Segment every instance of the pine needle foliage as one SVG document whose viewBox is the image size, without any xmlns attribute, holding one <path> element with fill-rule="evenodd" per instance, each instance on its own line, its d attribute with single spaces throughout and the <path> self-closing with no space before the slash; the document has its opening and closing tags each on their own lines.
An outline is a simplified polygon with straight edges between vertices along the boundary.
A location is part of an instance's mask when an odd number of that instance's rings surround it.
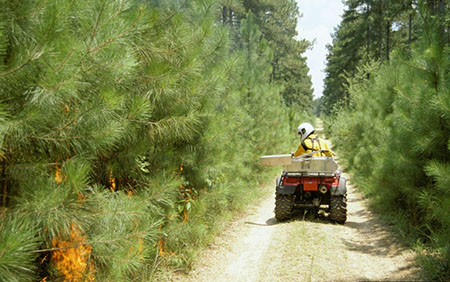
<svg viewBox="0 0 450 282">
<path fill-rule="evenodd" d="M 355 175 L 355 180 L 372 199 L 379 211 L 401 219 L 401 230 L 417 248 L 427 249 L 421 261 L 428 279 L 446 282 L 450 277 L 450 219 L 449 168 L 450 157 L 449 80 L 450 57 L 447 31 L 443 32 L 442 27 L 449 18 L 442 14 L 432 15 L 426 3 L 422 2 L 420 8 L 422 36 L 409 52 L 394 49 L 389 64 L 381 65 L 374 63 L 361 67 L 356 75 L 348 77 L 350 98 L 348 106 L 337 111 L 329 121 L 335 144 L 345 160 L 347 166 Z"/>
<path fill-rule="evenodd" d="M 38 250 L 39 242 L 37 235 L 37 229 L 34 223 L 26 219 L 3 214 L 0 217 L 0 250 L 2 250 L 0 256 L 0 281 L 35 281 L 37 277 L 36 273 L 37 267 L 35 260 L 38 254 L 32 251 Z"/>
<path fill-rule="evenodd" d="M 88 204 L 93 220 L 85 232 L 90 235 L 89 241 L 93 250 L 92 255 L 95 259 L 96 264 L 96 268 L 98 272 L 97 279 L 101 280 L 118 281 L 125 281 L 142 270 L 149 261 L 149 259 L 154 257 L 154 251 L 152 247 L 158 236 L 158 222 L 155 216 L 147 210 L 146 198 L 139 195 L 131 196 L 121 192 L 113 193 L 100 187 L 95 187 Z"/>
<path fill-rule="evenodd" d="M 240 25 L 229 27 L 218 23 L 223 6 L 216 0 L 172 1 L 93 0 L 73 1 L 42 0 L 0 1 L 0 168 L 2 220 L 0 226 L 0 281 L 25 281 L 41 279 L 70 281 L 70 268 L 64 267 L 55 254 L 64 246 L 74 243 L 72 255 L 83 253 L 84 272 L 75 276 L 104 281 L 133 281 L 155 279 L 161 266 L 188 267 L 192 262 L 194 253 L 217 233 L 233 211 L 239 210 L 258 194 L 257 186 L 271 173 L 263 171 L 257 161 L 260 155 L 289 150 L 289 122 L 297 124 L 307 108 L 288 109 L 282 99 L 282 91 L 293 100 L 312 95 L 303 56 L 304 45 L 300 44 L 292 61 L 303 81 L 289 90 L 289 82 L 271 81 L 274 42 L 264 36 L 257 16 L 239 9 Z M 243 7 L 238 0 L 232 7 Z"/>
</svg>

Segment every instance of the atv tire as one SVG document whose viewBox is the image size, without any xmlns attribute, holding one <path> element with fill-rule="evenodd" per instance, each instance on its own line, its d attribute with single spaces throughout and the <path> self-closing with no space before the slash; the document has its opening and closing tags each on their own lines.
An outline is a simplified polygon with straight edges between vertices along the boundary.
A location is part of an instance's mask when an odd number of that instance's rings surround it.
<svg viewBox="0 0 450 282">
<path fill-rule="evenodd" d="M 330 212 L 329 216 L 330 220 L 336 222 L 340 224 L 344 224 L 347 218 L 347 206 L 346 195 L 342 195 L 344 196 L 332 196 L 330 200 Z"/>
<path fill-rule="evenodd" d="M 275 201 L 275 211 L 274 209 L 275 214 L 275 218 L 280 221 L 282 221 L 288 219 L 291 215 L 294 208 L 294 195 L 288 195 L 276 194 Z"/>
</svg>

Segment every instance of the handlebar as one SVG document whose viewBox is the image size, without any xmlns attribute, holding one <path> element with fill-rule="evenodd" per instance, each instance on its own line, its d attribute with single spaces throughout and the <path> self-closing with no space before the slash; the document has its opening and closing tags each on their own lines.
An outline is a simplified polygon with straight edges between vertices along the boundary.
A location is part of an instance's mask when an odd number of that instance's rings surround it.
<svg viewBox="0 0 450 282">
<path fill-rule="evenodd" d="M 316 151 L 315 151 L 301 155 L 297 157 L 295 157 L 293 158 L 299 159 L 309 157 L 315 154 L 316 153 L 326 153 L 330 151 L 328 150 L 318 150 Z"/>
</svg>

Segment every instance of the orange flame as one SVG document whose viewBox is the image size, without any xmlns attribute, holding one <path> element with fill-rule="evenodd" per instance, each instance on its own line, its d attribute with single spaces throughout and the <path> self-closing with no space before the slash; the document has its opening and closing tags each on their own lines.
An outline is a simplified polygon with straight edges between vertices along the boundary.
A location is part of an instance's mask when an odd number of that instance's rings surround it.
<svg viewBox="0 0 450 282">
<path fill-rule="evenodd" d="M 158 242 L 157 243 L 158 248 L 159 252 L 159 256 L 161 257 L 165 255 L 166 253 L 164 249 L 164 242 L 163 238 L 160 238 Z M 163 225 L 159 225 L 158 229 L 162 231 Z M 156 247 L 156 242 L 155 245 Z"/>
<path fill-rule="evenodd" d="M 83 204 L 86 200 L 86 195 L 82 194 L 84 193 L 78 192 L 77 195 L 77 200 L 78 202 Z"/>
<path fill-rule="evenodd" d="M 159 252 L 159 256 L 161 257 L 165 255 L 167 253 L 164 250 L 164 243 L 163 239 L 160 239 L 158 242 Z"/>
<path fill-rule="evenodd" d="M 187 205 L 191 198 L 192 189 L 187 189 L 185 188 L 187 187 L 182 184 L 179 185 L 180 190 L 180 194 L 181 193 L 184 200 L 183 217 L 183 222 L 187 222 L 189 218 L 189 211 Z"/>
<path fill-rule="evenodd" d="M 130 198 L 134 195 L 136 195 L 136 191 L 133 189 L 131 187 L 127 194 L 127 197 Z"/>
<path fill-rule="evenodd" d="M 132 256 L 137 255 L 140 260 L 143 260 L 144 258 L 143 251 L 144 247 L 144 243 L 143 238 L 138 237 L 136 246 L 131 246 L 129 250 L 129 254 Z"/>
<path fill-rule="evenodd" d="M 111 192 L 114 192 L 116 188 L 116 180 L 113 176 L 113 171 L 114 170 L 110 169 L 109 180 Z"/>
<path fill-rule="evenodd" d="M 186 205 L 183 211 L 183 217 L 184 215 L 183 220 L 183 222 L 187 222 L 188 220 L 188 211 L 186 207 Z"/>
<path fill-rule="evenodd" d="M 86 236 L 82 235 L 80 230 L 73 224 L 72 225 L 70 239 L 66 241 L 59 238 L 58 239 L 52 238 L 52 244 L 53 248 L 57 248 L 59 250 L 54 251 L 51 256 L 51 261 L 64 277 L 64 282 L 95 281 L 94 273 L 95 271 L 93 264 L 89 262 L 91 251 L 91 246 L 86 241 Z"/>
<path fill-rule="evenodd" d="M 49 255 L 45 255 L 43 259 L 42 258 L 40 264 L 43 264 L 46 260 L 48 256 Z M 45 277 L 44 279 L 46 279 Z"/>
<path fill-rule="evenodd" d="M 62 171 L 61 168 L 60 169 L 57 165 L 55 175 L 55 180 L 58 184 L 62 183 L 63 179 Z"/>
</svg>

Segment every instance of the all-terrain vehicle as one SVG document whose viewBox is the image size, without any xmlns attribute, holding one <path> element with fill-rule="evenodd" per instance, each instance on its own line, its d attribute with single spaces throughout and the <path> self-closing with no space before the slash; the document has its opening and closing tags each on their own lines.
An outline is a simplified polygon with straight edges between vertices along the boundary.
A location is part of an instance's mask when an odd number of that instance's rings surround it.
<svg viewBox="0 0 450 282">
<path fill-rule="evenodd" d="M 283 165 L 283 173 L 276 181 L 275 211 L 275 218 L 280 221 L 287 219 L 291 216 L 295 209 L 307 210 L 316 213 L 321 209 L 328 213 L 330 220 L 341 224 L 345 223 L 347 216 L 346 191 L 346 180 L 341 175 L 336 163 L 332 157 L 319 157 L 312 155 L 319 152 L 324 152 L 327 150 L 321 150 L 295 157 L 288 155 L 281 155 L 265 156 L 261 157 L 262 164 L 271 166 L 276 165 Z"/>
</svg>

